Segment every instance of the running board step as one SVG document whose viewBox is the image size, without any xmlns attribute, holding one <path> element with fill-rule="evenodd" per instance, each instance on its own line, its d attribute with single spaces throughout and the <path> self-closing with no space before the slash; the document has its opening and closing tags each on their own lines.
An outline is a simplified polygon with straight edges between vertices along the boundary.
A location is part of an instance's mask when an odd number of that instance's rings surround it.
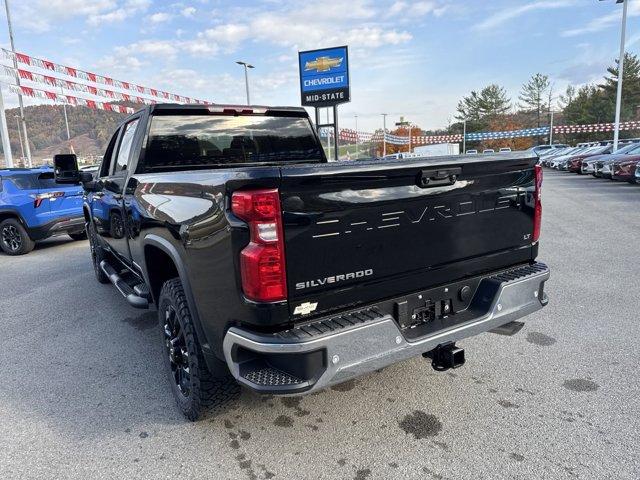
<svg viewBox="0 0 640 480">
<path fill-rule="evenodd" d="M 128 302 L 132 307 L 140 309 L 145 309 L 149 308 L 148 291 L 144 286 L 137 285 L 133 288 L 123 280 L 121 276 L 116 271 L 105 259 L 100 263 L 100 267 L 105 274 L 120 293 Z M 146 298 L 141 295 L 146 295 Z"/>
</svg>

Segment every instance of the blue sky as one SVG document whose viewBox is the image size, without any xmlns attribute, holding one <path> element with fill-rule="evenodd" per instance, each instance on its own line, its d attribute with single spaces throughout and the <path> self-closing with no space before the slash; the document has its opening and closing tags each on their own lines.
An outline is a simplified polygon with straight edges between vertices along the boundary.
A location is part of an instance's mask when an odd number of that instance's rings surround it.
<svg viewBox="0 0 640 480">
<path fill-rule="evenodd" d="M 242 59 L 257 66 L 250 74 L 253 103 L 300 105 L 296 51 L 346 44 L 350 47 L 352 102 L 340 107 L 341 126 L 353 128 L 354 114 L 358 114 L 360 130 L 372 130 L 381 125 L 380 112 L 390 113 L 390 123 L 401 115 L 425 128 L 446 127 L 461 96 L 493 82 L 504 86 L 515 100 L 521 84 L 532 74 L 542 72 L 552 77 L 558 95 L 569 83 L 578 85 L 600 79 L 618 53 L 621 7 L 615 1 L 581 0 L 425 0 L 364 0 L 308 2 L 296 0 L 227 1 L 207 0 L 10 0 L 17 51 L 147 86 L 222 103 L 243 103 L 245 99 L 243 72 L 234 61 Z M 640 47 L 640 0 L 629 0 L 628 50 L 635 53 Z M 0 26 L 0 45 L 9 45 L 4 18 Z M 15 106 L 16 98 L 5 90 L 5 104 Z"/>
</svg>

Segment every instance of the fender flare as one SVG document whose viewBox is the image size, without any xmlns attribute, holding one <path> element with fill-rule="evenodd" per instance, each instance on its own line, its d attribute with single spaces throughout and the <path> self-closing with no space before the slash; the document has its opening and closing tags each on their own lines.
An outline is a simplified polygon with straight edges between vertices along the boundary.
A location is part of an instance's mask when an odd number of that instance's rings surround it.
<svg viewBox="0 0 640 480">
<path fill-rule="evenodd" d="M 14 208 L 2 208 L 0 211 L 0 217 L 4 213 L 8 214 L 8 218 L 14 218 L 20 223 L 27 233 L 29 237 L 33 240 L 34 230 L 28 224 L 23 217 L 19 210 Z M 4 219 L 0 221 L 0 223 L 5 220 Z"/>
<path fill-rule="evenodd" d="M 14 208 L 1 208 L 0 211 L 0 216 L 5 213 L 11 218 L 15 218 L 21 223 L 24 228 L 28 230 L 30 228 L 29 227 L 23 218 L 19 210 Z"/>
<path fill-rule="evenodd" d="M 161 250 L 171 258 L 175 266 L 184 290 L 188 305 L 201 346 L 205 350 L 209 351 L 210 345 L 202 327 L 197 307 L 191 287 L 186 268 L 177 250 L 173 244 L 161 236 L 154 234 L 149 234 L 144 237 L 142 244 L 143 250 L 147 245 L 151 245 Z M 144 265 L 143 274 L 145 282 L 150 286 L 151 284 L 148 274 L 148 269 L 146 263 L 146 255 L 144 255 Z M 153 299 L 157 304 L 157 299 Z"/>
</svg>

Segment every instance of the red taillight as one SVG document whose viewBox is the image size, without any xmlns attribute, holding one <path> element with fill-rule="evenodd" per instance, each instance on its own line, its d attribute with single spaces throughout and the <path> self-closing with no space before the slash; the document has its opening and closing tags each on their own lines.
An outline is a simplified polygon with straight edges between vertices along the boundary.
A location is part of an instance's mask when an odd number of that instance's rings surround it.
<svg viewBox="0 0 640 480">
<path fill-rule="evenodd" d="M 533 242 L 535 243 L 539 240 L 541 229 L 542 210 L 541 199 L 541 191 L 543 179 L 543 173 L 541 165 L 535 165 L 535 180 L 534 202 L 535 207 L 534 214 Z"/>
<path fill-rule="evenodd" d="M 249 224 L 250 234 L 250 242 L 242 251 L 240 255 L 240 263 L 243 291 L 247 298 L 256 301 L 278 301 L 287 299 L 286 275 L 283 230 L 278 189 L 239 191 L 232 194 L 232 211 L 235 215 Z"/>
<path fill-rule="evenodd" d="M 33 198 L 34 198 L 34 208 L 37 208 L 41 206 L 43 200 L 46 199 L 52 199 L 59 198 L 64 196 L 64 192 L 60 191 L 55 191 L 57 192 L 49 192 L 35 195 Z"/>
</svg>

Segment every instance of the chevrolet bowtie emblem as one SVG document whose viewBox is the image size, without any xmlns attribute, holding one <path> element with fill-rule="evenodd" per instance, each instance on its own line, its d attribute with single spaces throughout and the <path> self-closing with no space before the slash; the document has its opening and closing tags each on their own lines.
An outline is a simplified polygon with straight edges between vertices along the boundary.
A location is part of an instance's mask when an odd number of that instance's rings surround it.
<svg viewBox="0 0 640 480">
<path fill-rule="evenodd" d="M 305 71 L 314 70 L 318 72 L 325 72 L 330 70 L 331 68 L 340 66 L 343 60 L 343 57 L 338 58 L 333 58 L 326 56 L 317 57 L 315 61 L 307 61 L 305 64 Z"/>
</svg>

